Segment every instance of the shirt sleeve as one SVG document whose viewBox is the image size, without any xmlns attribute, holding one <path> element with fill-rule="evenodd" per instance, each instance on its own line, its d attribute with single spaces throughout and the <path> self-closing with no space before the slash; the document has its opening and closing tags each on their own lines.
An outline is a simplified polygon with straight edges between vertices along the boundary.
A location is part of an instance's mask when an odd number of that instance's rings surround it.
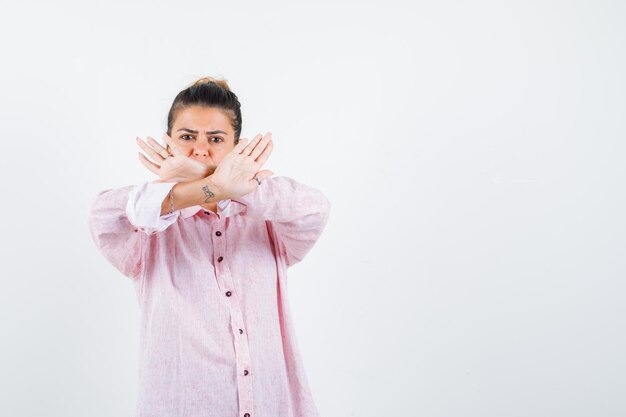
<svg viewBox="0 0 626 417">
<path fill-rule="evenodd" d="M 278 176 L 266 178 L 256 190 L 234 200 L 246 206 L 242 215 L 265 220 L 275 243 L 278 255 L 284 259 L 287 266 L 291 266 L 301 261 L 314 245 L 323 231 L 328 220 L 331 205 L 329 201 L 321 191 L 315 188 L 304 185 L 288 177 Z"/>
<path fill-rule="evenodd" d="M 100 252 L 114 267 L 124 275 L 132 279 L 136 279 L 141 275 L 144 265 L 144 251 L 149 235 L 163 229 L 173 222 L 179 213 L 179 210 L 169 215 L 159 217 L 161 204 L 173 183 L 155 183 L 157 182 L 104 190 L 91 199 L 88 205 L 88 227 L 93 241 Z M 159 195 L 164 196 L 157 202 Z M 153 206 L 158 205 L 158 209 Z"/>
<path fill-rule="evenodd" d="M 140 276 L 143 266 L 143 250 L 148 236 L 144 233 L 140 233 L 128 219 L 125 212 L 129 192 L 132 186 L 128 186 L 115 189 L 109 189 L 99 192 L 90 202 L 88 206 L 88 226 L 93 241 L 100 252 L 114 267 L 124 275 L 132 279 L 136 279 Z"/>
<path fill-rule="evenodd" d="M 154 181 L 145 182 L 130 188 L 127 203 L 125 207 L 125 211 L 129 221 L 142 232 L 149 235 L 157 233 L 164 230 L 176 221 L 180 214 L 180 210 L 177 210 L 170 214 L 160 215 L 162 202 L 166 198 L 171 188 L 177 183 L 173 182 L 161 182 L 158 180 Z"/>
</svg>

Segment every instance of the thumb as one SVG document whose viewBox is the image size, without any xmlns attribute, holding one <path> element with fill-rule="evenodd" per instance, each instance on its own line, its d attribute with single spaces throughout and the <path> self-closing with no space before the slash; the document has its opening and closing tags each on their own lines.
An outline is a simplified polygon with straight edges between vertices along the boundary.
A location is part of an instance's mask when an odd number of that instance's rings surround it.
<svg viewBox="0 0 626 417">
<path fill-rule="evenodd" d="M 171 154 L 175 156 L 178 156 L 179 152 L 177 145 L 173 142 L 170 136 L 169 136 L 166 131 L 163 136 L 164 144 L 164 145 L 169 154 L 171 150 Z"/>
<path fill-rule="evenodd" d="M 262 171 L 257 172 L 256 176 L 261 182 L 275 174 L 272 171 L 268 170 L 264 170 Z"/>
</svg>

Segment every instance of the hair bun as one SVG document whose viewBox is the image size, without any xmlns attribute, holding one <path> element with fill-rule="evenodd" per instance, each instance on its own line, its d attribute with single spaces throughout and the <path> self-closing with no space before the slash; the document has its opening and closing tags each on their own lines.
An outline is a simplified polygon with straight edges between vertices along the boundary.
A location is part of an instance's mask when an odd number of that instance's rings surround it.
<svg viewBox="0 0 626 417">
<path fill-rule="evenodd" d="M 230 119 L 234 134 L 235 142 L 240 138 L 242 122 L 241 109 L 241 105 L 236 94 L 230 88 L 226 79 L 207 76 L 206 77 L 198 78 L 177 94 L 173 101 L 167 116 L 167 133 L 171 136 L 175 120 L 182 109 L 192 106 L 198 106 L 214 108 L 221 110 Z"/>
<path fill-rule="evenodd" d="M 212 83 L 217 85 L 223 89 L 229 92 L 231 91 L 227 81 L 226 79 L 218 79 L 213 77 L 207 76 L 209 77 L 203 77 L 199 79 L 192 84 L 192 86 L 196 86 L 204 84 Z"/>
</svg>

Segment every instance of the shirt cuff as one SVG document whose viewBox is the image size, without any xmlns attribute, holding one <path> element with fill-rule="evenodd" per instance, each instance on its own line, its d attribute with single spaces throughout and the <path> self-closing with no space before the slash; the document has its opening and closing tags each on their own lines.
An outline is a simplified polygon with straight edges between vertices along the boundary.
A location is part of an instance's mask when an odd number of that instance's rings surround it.
<svg viewBox="0 0 626 417">
<path fill-rule="evenodd" d="M 126 214 L 130 223 L 143 232 L 149 235 L 157 233 L 164 230 L 176 221 L 180 214 L 180 210 L 177 210 L 172 213 L 161 216 L 161 206 L 163 201 L 176 182 L 157 182 L 149 181 L 132 187 L 129 192 L 129 196 L 126 208 Z"/>
</svg>

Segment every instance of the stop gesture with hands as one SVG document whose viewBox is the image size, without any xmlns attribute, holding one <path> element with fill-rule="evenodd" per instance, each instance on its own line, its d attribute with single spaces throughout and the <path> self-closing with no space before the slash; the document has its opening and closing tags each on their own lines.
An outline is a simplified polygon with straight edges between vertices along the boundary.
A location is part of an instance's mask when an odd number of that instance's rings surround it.
<svg viewBox="0 0 626 417">
<path fill-rule="evenodd" d="M 161 145 L 149 136 L 147 137 L 149 145 L 144 142 L 140 137 L 136 138 L 137 145 L 147 153 L 154 161 L 150 160 L 139 151 L 138 155 L 141 163 L 148 169 L 160 177 L 160 182 L 182 182 L 191 181 L 203 178 L 209 175 L 215 170 L 215 166 L 210 166 L 187 156 L 183 154 L 172 139 L 165 133 L 163 137 L 172 151 L 172 155 Z"/>
<path fill-rule="evenodd" d="M 139 152 L 140 162 L 148 169 L 160 177 L 160 182 L 185 182 L 199 180 L 209 176 L 224 198 L 235 198 L 249 193 L 256 189 L 263 180 L 274 174 L 269 170 L 259 171 L 271 154 L 273 147 L 271 131 L 264 135 L 258 134 L 248 143 L 248 139 L 242 137 L 236 146 L 227 154 L 217 166 L 210 166 L 187 156 L 179 149 L 174 141 L 165 132 L 164 139 L 171 149 L 172 154 L 152 138 L 148 136 L 148 145 L 137 136 L 137 145 L 146 152 L 155 162 L 149 160 L 146 156 Z"/>
</svg>

